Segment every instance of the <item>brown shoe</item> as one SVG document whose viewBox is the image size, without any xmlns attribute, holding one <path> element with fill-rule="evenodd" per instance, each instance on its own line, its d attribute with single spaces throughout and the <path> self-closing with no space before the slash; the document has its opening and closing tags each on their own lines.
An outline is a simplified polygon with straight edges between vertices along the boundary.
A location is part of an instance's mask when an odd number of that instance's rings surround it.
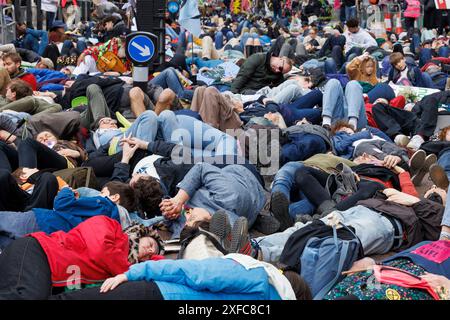
<svg viewBox="0 0 450 320">
<path fill-rule="evenodd" d="M 419 186 L 420 185 L 422 181 L 424 176 L 428 173 L 431 166 L 437 162 L 437 158 L 435 154 L 431 154 L 427 156 L 426 157 L 421 168 L 416 174 L 412 176 L 411 180 L 415 186 Z"/>
<path fill-rule="evenodd" d="M 449 181 L 447 175 L 445 171 L 441 166 L 437 164 L 433 164 L 429 169 L 430 177 L 434 184 L 438 187 L 445 190 L 447 189 L 449 185 Z"/>
<path fill-rule="evenodd" d="M 409 162 L 410 172 L 411 176 L 413 176 L 419 172 L 423 165 L 425 161 L 426 155 L 425 151 L 421 150 L 418 150 L 412 155 Z"/>
</svg>

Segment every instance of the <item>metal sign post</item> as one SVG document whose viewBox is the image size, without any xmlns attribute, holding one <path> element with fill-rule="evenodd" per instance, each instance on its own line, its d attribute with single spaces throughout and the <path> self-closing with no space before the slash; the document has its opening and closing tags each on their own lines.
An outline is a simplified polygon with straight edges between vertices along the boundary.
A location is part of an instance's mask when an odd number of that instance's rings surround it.
<svg viewBox="0 0 450 320">
<path fill-rule="evenodd" d="M 149 71 L 149 67 L 151 63 L 156 57 L 155 52 L 158 52 L 158 37 L 150 32 L 136 32 L 129 34 L 126 38 L 126 55 L 133 65 L 133 86 L 138 86 L 145 92 L 147 87 Z"/>
</svg>

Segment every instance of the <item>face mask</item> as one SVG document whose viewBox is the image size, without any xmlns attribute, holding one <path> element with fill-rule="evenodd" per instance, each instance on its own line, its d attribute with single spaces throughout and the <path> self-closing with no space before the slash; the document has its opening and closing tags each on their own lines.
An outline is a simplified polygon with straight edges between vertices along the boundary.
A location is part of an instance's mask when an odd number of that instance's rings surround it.
<svg viewBox="0 0 450 320">
<path fill-rule="evenodd" d="M 53 149 L 53 148 L 56 144 L 56 142 L 54 141 L 48 141 L 44 144 L 51 149 Z"/>
</svg>

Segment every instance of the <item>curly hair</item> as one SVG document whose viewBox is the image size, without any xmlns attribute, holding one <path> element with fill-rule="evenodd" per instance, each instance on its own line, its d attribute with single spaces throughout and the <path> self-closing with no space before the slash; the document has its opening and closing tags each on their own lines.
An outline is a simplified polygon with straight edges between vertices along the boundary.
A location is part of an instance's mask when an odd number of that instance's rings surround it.
<svg viewBox="0 0 450 320">
<path fill-rule="evenodd" d="M 135 191 L 136 198 L 138 202 L 138 210 L 142 213 L 146 213 L 146 218 L 152 218 L 160 213 L 159 205 L 161 202 L 164 194 L 162 190 L 161 186 L 157 179 L 150 176 L 146 177 L 142 177 L 134 184 L 133 188 Z"/>
<path fill-rule="evenodd" d="M 450 126 L 449 126 L 442 128 L 439 133 L 438 137 L 440 141 L 446 141 L 446 135 L 449 130 L 450 130 Z"/>
<path fill-rule="evenodd" d="M 333 135 L 337 134 L 335 133 L 341 129 L 346 127 L 351 129 L 356 132 L 356 130 L 354 126 L 348 123 L 348 121 L 342 120 L 338 120 L 332 125 L 331 130 L 331 135 L 335 136 Z"/>
</svg>

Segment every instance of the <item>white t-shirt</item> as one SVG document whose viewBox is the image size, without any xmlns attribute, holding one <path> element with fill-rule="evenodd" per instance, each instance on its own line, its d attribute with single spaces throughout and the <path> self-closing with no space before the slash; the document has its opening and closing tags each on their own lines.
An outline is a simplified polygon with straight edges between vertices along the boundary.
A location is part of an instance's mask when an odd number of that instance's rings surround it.
<svg viewBox="0 0 450 320">
<path fill-rule="evenodd" d="M 152 155 L 144 158 L 138 162 L 133 171 L 133 175 L 136 174 L 145 174 L 160 180 L 159 174 L 158 174 L 154 165 L 154 162 L 159 159 L 163 157 L 162 156 L 156 155 Z"/>
</svg>

